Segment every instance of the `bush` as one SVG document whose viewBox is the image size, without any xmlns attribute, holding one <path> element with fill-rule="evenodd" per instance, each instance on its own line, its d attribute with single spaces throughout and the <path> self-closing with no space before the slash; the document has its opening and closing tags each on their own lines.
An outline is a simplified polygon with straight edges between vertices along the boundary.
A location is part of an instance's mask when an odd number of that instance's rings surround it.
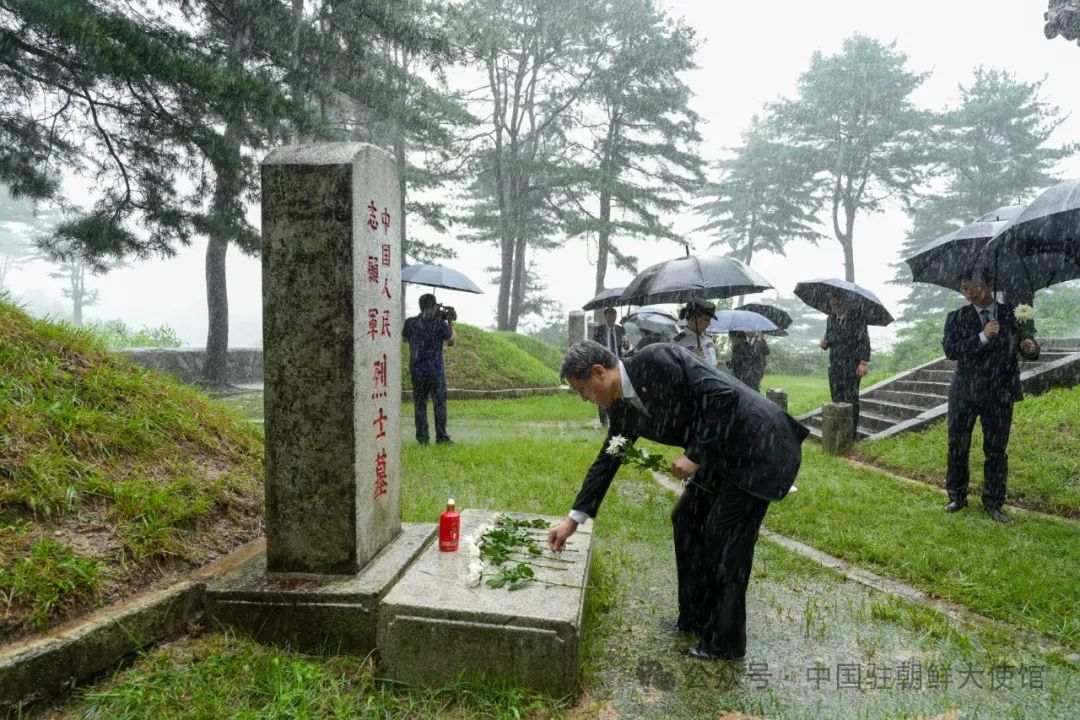
<svg viewBox="0 0 1080 720">
<path fill-rule="evenodd" d="M 177 348 L 183 344 L 178 337 L 175 330 L 166 324 L 156 328 L 152 328 L 145 326 L 137 330 L 128 327 L 122 320 L 116 319 L 104 322 L 95 322 L 87 323 L 83 328 L 110 349 L 120 349 L 138 347 L 154 347 Z"/>
</svg>

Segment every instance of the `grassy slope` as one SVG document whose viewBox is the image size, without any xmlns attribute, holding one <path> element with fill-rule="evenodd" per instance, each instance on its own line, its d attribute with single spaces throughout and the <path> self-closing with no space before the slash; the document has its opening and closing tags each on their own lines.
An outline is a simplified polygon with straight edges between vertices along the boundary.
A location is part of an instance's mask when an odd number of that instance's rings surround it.
<svg viewBox="0 0 1080 720">
<path fill-rule="evenodd" d="M 530 355 L 536 358 L 553 371 L 557 373 L 561 368 L 564 355 L 564 350 L 527 335 L 506 331 L 494 331 L 493 335 L 505 339 Z"/>
<path fill-rule="evenodd" d="M 1014 416 L 1009 445 L 1008 501 L 1026 506 L 1072 517 L 1080 517 L 1080 387 L 1068 389 L 1058 389 L 1041 396 L 1032 396 L 1015 405 Z M 863 459 L 913 477 L 944 486 L 947 450 L 947 428 L 943 421 L 923 431 L 860 444 L 856 450 Z M 982 477 L 982 432 L 977 425 L 972 441 L 970 461 L 973 499 L 977 498 Z"/>
<path fill-rule="evenodd" d="M 9 639 L 143 588 L 155 579 L 258 535 L 262 511 L 262 444 L 260 434 L 234 412 L 200 394 L 106 352 L 91 336 L 68 327 L 34 320 L 10 304 L 0 301 L 0 637 Z"/>
<path fill-rule="evenodd" d="M 469 325 L 457 324 L 458 340 L 455 346 L 445 349 L 446 374 L 448 387 L 463 389 L 493 389 L 558 386 L 559 382 L 557 370 L 553 370 L 543 361 L 521 347 L 532 347 L 519 340 L 512 341 L 507 336 L 511 333 L 493 333 Z M 410 388 L 410 381 L 408 371 L 408 343 L 403 345 L 402 370 L 404 388 Z"/>
</svg>

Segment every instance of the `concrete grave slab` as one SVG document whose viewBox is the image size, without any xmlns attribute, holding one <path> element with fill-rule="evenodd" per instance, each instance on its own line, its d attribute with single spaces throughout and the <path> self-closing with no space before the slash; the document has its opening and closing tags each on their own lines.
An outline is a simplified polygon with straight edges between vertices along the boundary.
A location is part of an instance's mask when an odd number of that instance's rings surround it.
<svg viewBox="0 0 1080 720">
<path fill-rule="evenodd" d="M 546 550 L 534 562 L 566 569 L 536 568 L 537 578 L 557 585 L 534 582 L 516 591 L 489 588 L 483 581 L 478 587 L 466 586 L 470 558 L 464 544 L 482 524 L 495 522 L 497 512 L 471 509 L 462 512 L 462 549 L 453 553 L 440 552 L 436 543 L 427 548 L 385 598 L 379 613 L 378 641 L 381 670 L 396 680 L 418 684 L 442 684 L 461 675 L 512 679 L 523 686 L 559 697 L 578 693 L 579 649 L 585 589 L 591 555 L 591 525 L 581 526 L 568 542 L 566 551 L 556 557 Z M 490 564 L 484 564 L 485 579 L 496 571 Z M 536 530 L 541 546 L 546 542 L 546 531 Z M 555 525 L 563 518 L 543 518 Z M 511 517 L 536 517 L 510 513 Z"/>
</svg>

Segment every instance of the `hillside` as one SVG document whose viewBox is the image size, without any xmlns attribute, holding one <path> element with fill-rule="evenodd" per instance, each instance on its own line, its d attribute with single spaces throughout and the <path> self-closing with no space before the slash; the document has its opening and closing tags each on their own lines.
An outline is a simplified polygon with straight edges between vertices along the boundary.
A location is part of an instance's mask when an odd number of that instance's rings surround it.
<svg viewBox="0 0 1080 720">
<path fill-rule="evenodd" d="M 5 641 L 51 627 L 66 618 L 119 599 L 227 551 L 260 534 L 262 513 L 262 440 L 260 432 L 237 413 L 197 392 L 107 352 L 94 337 L 67 326 L 36 320 L 0 298 L 0 640 Z"/>
<path fill-rule="evenodd" d="M 551 387 L 559 385 L 558 368 L 551 368 L 552 354 L 544 343 L 512 333 L 491 332 L 469 325 L 457 324 L 458 340 L 456 346 L 445 348 L 447 387 L 462 389 L 491 389 Z M 402 363 L 403 387 L 411 388 L 408 372 L 408 344 L 404 342 Z M 549 348 L 559 355 L 560 365 L 562 355 L 556 348 Z"/>
</svg>

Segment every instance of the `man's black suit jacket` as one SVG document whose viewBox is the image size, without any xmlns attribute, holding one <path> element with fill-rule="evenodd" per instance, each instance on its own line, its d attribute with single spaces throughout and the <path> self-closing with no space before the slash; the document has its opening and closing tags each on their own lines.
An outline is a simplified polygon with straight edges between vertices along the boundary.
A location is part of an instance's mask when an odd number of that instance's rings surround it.
<svg viewBox="0 0 1080 720">
<path fill-rule="evenodd" d="M 772 402 L 731 377 L 710 367 L 694 354 L 678 346 L 668 343 L 649 345 L 623 362 L 630 381 L 648 414 L 641 412 L 630 400 L 618 399 L 609 410 L 608 438 L 587 473 L 573 509 L 594 517 L 621 463 L 618 458 L 605 452 L 612 437 L 620 435 L 632 442 L 641 437 L 684 449 L 686 456 L 710 473 L 719 473 L 720 482 L 732 481 L 746 493 L 771 501 L 781 499 L 790 491 L 801 462 L 801 443 L 810 432 Z"/>
<path fill-rule="evenodd" d="M 608 327 L 604 322 L 594 328 L 593 335 L 593 340 L 606 347 L 610 348 L 608 344 Z M 616 323 L 613 327 L 615 332 L 616 346 L 617 350 L 616 353 L 617 357 L 622 357 L 623 351 L 622 344 L 625 333 L 624 327 Z"/>
<path fill-rule="evenodd" d="M 855 309 L 847 311 L 841 318 L 830 313 L 827 318 L 825 339 L 828 343 L 830 365 L 834 367 L 855 367 L 862 361 L 870 362 L 871 349 L 867 325 L 863 316 Z"/>
<path fill-rule="evenodd" d="M 942 345 L 947 359 L 958 361 L 949 392 L 949 399 L 1009 403 L 1023 399 L 1019 367 L 1019 344 L 1023 335 L 1012 306 L 996 302 L 996 320 L 1000 325 L 999 333 L 984 345 L 979 336 L 985 326 L 976 308 L 970 304 L 950 313 L 946 320 Z M 1039 349 L 1037 345 L 1034 353 L 1025 357 L 1030 360 L 1038 359 Z"/>
</svg>

